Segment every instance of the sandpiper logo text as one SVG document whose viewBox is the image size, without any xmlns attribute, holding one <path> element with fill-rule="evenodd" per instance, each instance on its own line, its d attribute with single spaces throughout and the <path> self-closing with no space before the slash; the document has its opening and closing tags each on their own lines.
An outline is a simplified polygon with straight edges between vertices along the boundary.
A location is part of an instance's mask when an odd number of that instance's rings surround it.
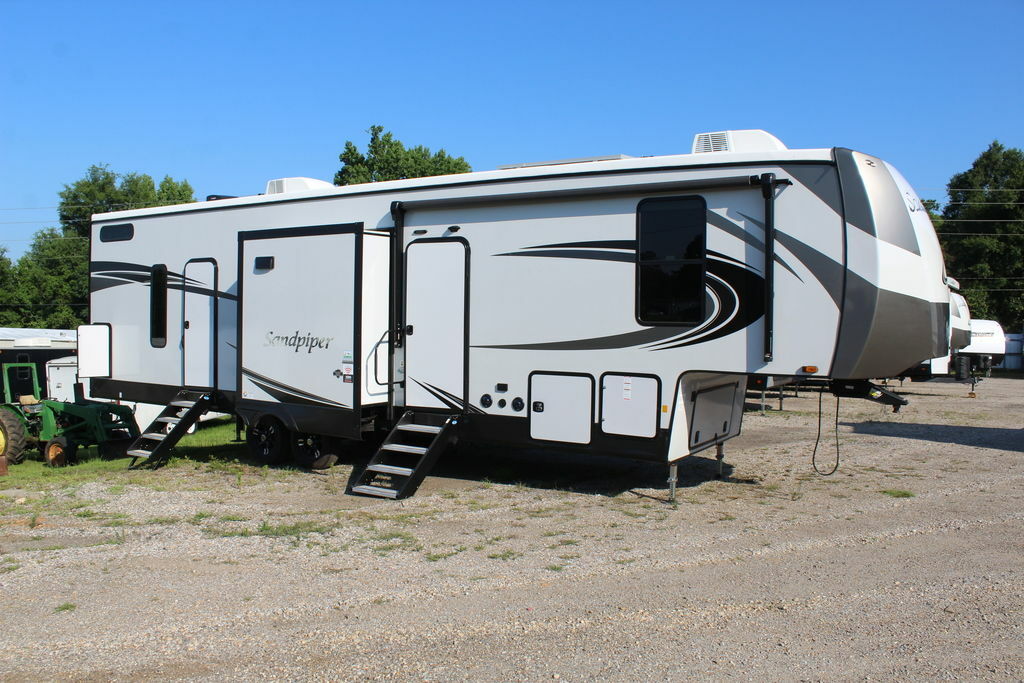
<svg viewBox="0 0 1024 683">
<path fill-rule="evenodd" d="M 310 332 L 303 334 L 297 330 L 291 335 L 286 334 L 282 335 L 275 334 L 274 331 L 269 331 L 266 336 L 265 346 L 276 347 L 291 347 L 297 354 L 301 349 L 305 349 L 307 353 L 311 353 L 315 349 L 327 349 L 334 338 L 332 337 L 319 337 Z"/>
</svg>

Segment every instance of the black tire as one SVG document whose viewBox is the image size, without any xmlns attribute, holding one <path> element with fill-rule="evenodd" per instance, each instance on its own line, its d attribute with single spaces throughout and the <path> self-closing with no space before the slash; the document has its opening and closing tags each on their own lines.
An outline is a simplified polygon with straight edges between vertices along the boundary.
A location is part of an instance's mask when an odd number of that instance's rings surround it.
<svg viewBox="0 0 1024 683">
<path fill-rule="evenodd" d="M 57 436 L 46 443 L 43 453 L 44 464 L 54 467 L 62 467 L 69 464 L 73 464 L 77 462 L 77 444 L 70 442 L 65 436 Z"/>
<path fill-rule="evenodd" d="M 336 448 L 332 447 L 336 440 L 316 435 L 297 434 L 293 457 L 294 461 L 299 466 L 313 470 L 327 470 L 336 463 L 338 459 Z"/>
<path fill-rule="evenodd" d="M 26 435 L 25 425 L 17 415 L 8 409 L 0 407 L 0 456 L 6 456 L 8 464 L 18 464 L 24 460 L 27 440 Z"/>
<path fill-rule="evenodd" d="M 264 415 L 246 429 L 246 439 L 251 457 L 258 462 L 264 464 L 279 464 L 285 461 L 290 453 L 291 434 L 278 419 L 272 416 Z"/>
</svg>

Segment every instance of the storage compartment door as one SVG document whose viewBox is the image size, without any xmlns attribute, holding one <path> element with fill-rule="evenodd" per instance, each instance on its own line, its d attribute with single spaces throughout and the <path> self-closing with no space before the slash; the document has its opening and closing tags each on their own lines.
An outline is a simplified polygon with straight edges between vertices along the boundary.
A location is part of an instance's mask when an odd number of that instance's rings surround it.
<svg viewBox="0 0 1024 683">
<path fill-rule="evenodd" d="M 530 377 L 530 434 L 533 439 L 571 443 L 590 444 L 593 419 L 593 378 L 589 376 L 538 373 Z"/>
<path fill-rule="evenodd" d="M 729 384 L 696 392 L 691 423 L 690 444 L 691 451 L 702 445 L 730 435 L 737 428 L 733 423 L 734 408 L 736 401 L 739 384 Z"/>
<path fill-rule="evenodd" d="M 648 438 L 656 436 L 659 413 L 659 384 L 657 378 L 614 374 L 605 374 L 601 381 L 601 425 L 603 433 Z"/>
<path fill-rule="evenodd" d="M 240 390 L 243 399 L 267 402 L 276 402 L 313 408 L 353 408 L 358 369 L 354 343 L 356 326 L 355 275 L 356 234 L 349 232 L 340 234 L 309 234 L 285 237 L 243 239 L 240 277 L 242 281 L 241 376 Z"/>
</svg>

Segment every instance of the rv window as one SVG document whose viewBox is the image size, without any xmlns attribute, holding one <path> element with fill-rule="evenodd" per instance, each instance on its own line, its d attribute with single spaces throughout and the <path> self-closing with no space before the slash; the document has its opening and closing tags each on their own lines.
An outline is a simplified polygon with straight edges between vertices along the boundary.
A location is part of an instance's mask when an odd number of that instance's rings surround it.
<svg viewBox="0 0 1024 683">
<path fill-rule="evenodd" d="M 678 197 L 672 198 L 643 200 L 638 207 L 637 319 L 644 324 L 699 324 L 704 318 L 705 289 L 704 284 L 706 215 L 706 203 L 702 197 Z"/>
<path fill-rule="evenodd" d="M 133 224 L 127 223 L 125 224 L 120 224 L 103 226 L 100 231 L 100 241 L 104 242 L 127 241 L 132 239 L 134 235 L 134 228 Z"/>
<path fill-rule="evenodd" d="M 151 345 L 155 347 L 165 347 L 167 340 L 167 289 L 168 273 L 166 265 L 162 264 L 152 265 L 150 288 L 150 312 L 151 318 L 150 323 Z"/>
</svg>

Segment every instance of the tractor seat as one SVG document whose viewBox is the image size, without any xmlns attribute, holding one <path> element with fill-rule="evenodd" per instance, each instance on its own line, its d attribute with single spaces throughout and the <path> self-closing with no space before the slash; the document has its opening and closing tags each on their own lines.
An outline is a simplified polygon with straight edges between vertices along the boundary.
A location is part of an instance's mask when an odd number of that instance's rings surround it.
<svg viewBox="0 0 1024 683">
<path fill-rule="evenodd" d="M 35 405 L 39 404 L 39 399 L 32 395 L 20 395 L 18 400 L 21 406 L 28 406 Z"/>
</svg>

